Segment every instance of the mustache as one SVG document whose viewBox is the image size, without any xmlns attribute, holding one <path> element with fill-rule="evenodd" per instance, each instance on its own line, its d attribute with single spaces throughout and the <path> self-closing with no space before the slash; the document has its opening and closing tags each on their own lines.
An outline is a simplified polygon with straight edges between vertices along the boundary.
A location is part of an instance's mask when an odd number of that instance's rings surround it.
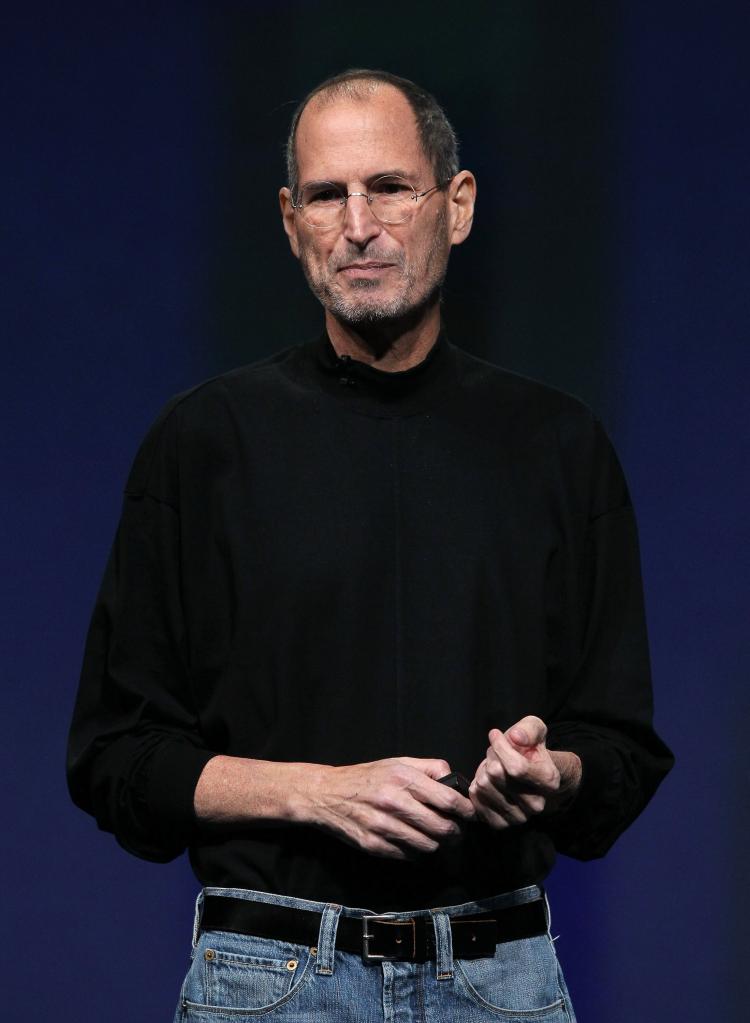
<svg viewBox="0 0 750 1023">
<path fill-rule="evenodd" d="M 354 247 L 331 258 L 330 265 L 332 270 L 337 271 L 351 264 L 371 261 L 376 262 L 390 263 L 402 268 L 404 258 L 403 253 L 397 250 L 389 250 L 372 246 L 364 250 Z"/>
</svg>

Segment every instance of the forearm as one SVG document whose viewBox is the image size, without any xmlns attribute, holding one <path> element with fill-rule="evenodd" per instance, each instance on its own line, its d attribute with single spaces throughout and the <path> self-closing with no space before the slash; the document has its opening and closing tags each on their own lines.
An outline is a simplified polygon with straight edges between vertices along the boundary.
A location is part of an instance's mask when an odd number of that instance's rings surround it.
<svg viewBox="0 0 750 1023">
<path fill-rule="evenodd" d="M 257 821 L 294 822 L 309 822 L 313 820 L 311 791 L 320 786 L 324 774 L 332 769 L 316 764 L 276 762 L 229 756 L 217 755 L 206 764 L 196 786 L 194 800 L 195 813 L 199 820 L 214 823 L 237 823 Z"/>
</svg>

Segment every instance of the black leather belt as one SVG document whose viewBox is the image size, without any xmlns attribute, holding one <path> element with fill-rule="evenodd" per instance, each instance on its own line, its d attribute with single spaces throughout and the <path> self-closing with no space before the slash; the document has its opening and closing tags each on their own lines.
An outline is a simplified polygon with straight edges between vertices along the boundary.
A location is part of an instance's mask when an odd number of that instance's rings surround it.
<svg viewBox="0 0 750 1023">
<path fill-rule="evenodd" d="M 202 931 L 228 931 L 310 946 L 317 945 L 322 914 L 313 911 L 225 896 L 205 896 L 201 924 Z M 370 915 L 358 918 L 339 916 L 336 939 L 336 949 L 361 954 L 365 963 L 392 960 L 423 962 L 435 959 L 435 936 L 431 917 L 396 919 L 387 915 Z M 543 934 L 548 930 L 544 899 L 529 902 L 470 916 L 450 917 L 454 958 L 470 959 L 494 956 L 495 944 Z"/>
</svg>

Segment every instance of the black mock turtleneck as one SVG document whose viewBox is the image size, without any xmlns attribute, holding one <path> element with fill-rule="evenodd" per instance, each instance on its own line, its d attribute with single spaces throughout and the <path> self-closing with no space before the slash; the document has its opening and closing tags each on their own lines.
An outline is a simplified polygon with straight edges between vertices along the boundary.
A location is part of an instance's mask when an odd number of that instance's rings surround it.
<svg viewBox="0 0 750 1023">
<path fill-rule="evenodd" d="M 441 333 L 423 361 L 408 370 L 392 372 L 383 371 L 346 355 L 338 356 L 328 338 L 324 336 L 311 345 L 303 347 L 298 365 L 304 373 L 317 373 L 320 386 L 343 403 L 349 410 L 381 417 L 411 415 L 425 410 L 456 382 L 458 371 L 455 350 Z"/>
<path fill-rule="evenodd" d="M 575 399 L 475 360 L 440 337 L 422 364 L 393 374 L 337 355 L 326 337 L 214 379 L 170 401 L 143 443 L 126 486 L 122 517 L 91 624 L 69 751 L 69 780 L 74 799 L 136 855 L 167 861 L 188 846 L 196 874 L 204 884 L 251 888 L 381 910 L 457 903 L 541 879 L 551 867 L 555 848 L 583 858 L 600 855 L 643 808 L 672 760 L 651 727 L 650 685 L 634 519 L 619 465 L 597 420 Z M 550 725 L 550 746 L 577 751 L 585 768 L 582 789 L 568 813 L 502 832 L 472 824 L 459 847 L 406 864 L 374 859 L 309 826 L 207 828 L 194 819 L 192 796 L 203 766 L 217 753 L 271 760 L 345 764 L 398 755 L 441 757 L 470 777 L 485 754 L 489 727 L 505 727 L 533 712 Z"/>
</svg>

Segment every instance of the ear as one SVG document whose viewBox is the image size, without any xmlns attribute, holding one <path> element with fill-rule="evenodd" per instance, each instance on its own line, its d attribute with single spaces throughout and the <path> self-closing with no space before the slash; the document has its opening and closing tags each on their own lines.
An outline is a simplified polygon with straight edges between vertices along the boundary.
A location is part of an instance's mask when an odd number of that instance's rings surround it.
<svg viewBox="0 0 750 1023">
<path fill-rule="evenodd" d="M 294 209 L 292 205 L 292 198 L 290 190 L 286 187 L 282 187 L 279 192 L 279 198 L 283 227 L 288 237 L 291 249 L 295 257 L 299 258 L 299 245 L 297 235 L 297 222 Z"/>
<path fill-rule="evenodd" d="M 476 195 L 476 181 L 472 173 L 464 170 L 459 172 L 452 180 L 448 188 L 448 204 L 452 245 L 461 244 L 468 236 L 472 227 Z"/>
</svg>

